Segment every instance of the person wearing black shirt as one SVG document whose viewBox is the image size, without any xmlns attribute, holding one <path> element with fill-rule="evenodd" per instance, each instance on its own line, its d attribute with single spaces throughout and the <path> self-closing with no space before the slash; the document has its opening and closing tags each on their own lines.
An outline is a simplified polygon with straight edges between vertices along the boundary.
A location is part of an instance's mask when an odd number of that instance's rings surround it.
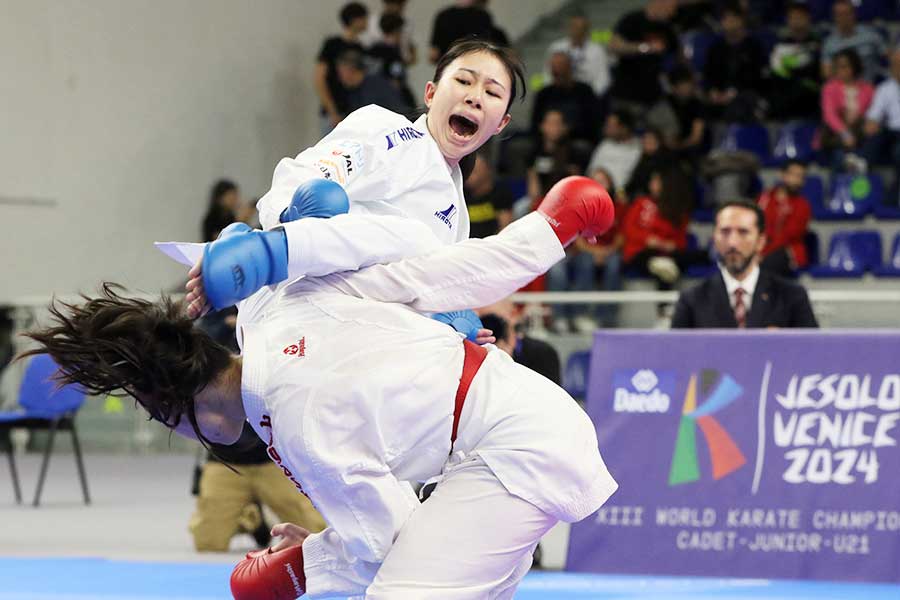
<svg viewBox="0 0 900 600">
<path fill-rule="evenodd" d="M 340 18 L 343 28 L 341 35 L 328 38 L 324 42 L 319 52 L 314 73 L 314 86 L 320 102 L 321 127 L 322 135 L 326 134 L 350 112 L 346 105 L 346 92 L 339 80 L 336 67 L 337 58 L 348 51 L 355 51 L 364 54 L 365 50 L 359 38 L 368 28 L 368 9 L 358 2 L 350 2 L 341 9 Z"/>
<path fill-rule="evenodd" d="M 707 127 L 704 118 L 704 107 L 698 96 L 698 92 L 694 74 L 687 65 L 677 65 L 667 75 L 670 91 L 648 114 L 647 121 L 650 126 L 661 130 L 666 147 L 674 152 L 678 158 L 692 164 L 697 162 L 702 153 L 706 139 Z"/>
<path fill-rule="evenodd" d="M 609 47 L 619 58 L 614 74 L 611 96 L 616 100 L 648 107 L 656 101 L 661 93 L 660 77 L 666 57 L 680 52 L 680 45 L 675 28 L 671 22 L 677 6 L 676 0 L 649 0 L 644 10 L 627 13 L 616 23 Z"/>
<path fill-rule="evenodd" d="M 470 238 L 483 238 L 496 234 L 511 222 L 514 199 L 509 189 L 504 186 L 497 186 L 491 168 L 483 157 L 477 155 L 474 167 L 466 180 L 464 189 L 470 222 Z"/>
<path fill-rule="evenodd" d="M 336 65 L 339 81 L 345 91 L 345 104 L 349 113 L 370 104 L 374 104 L 401 114 L 406 114 L 410 112 L 412 107 L 406 102 L 400 89 L 395 86 L 392 81 L 386 78 L 379 73 L 367 73 L 365 63 L 362 55 L 356 51 L 350 50 L 341 55 L 336 61 Z"/>
<path fill-rule="evenodd" d="M 491 15 L 473 0 L 457 0 L 456 4 L 440 11 L 436 16 L 433 24 L 429 55 L 430 62 L 435 65 L 442 55 L 459 39 L 470 37 L 476 37 L 497 42 L 496 31 Z M 501 45 L 507 45 L 503 39 Z"/>
<path fill-rule="evenodd" d="M 528 194 L 533 201 L 541 197 L 556 183 L 565 177 L 582 173 L 587 163 L 587 156 L 576 148 L 568 136 L 569 128 L 561 112 L 554 109 L 546 111 L 540 126 L 537 148 L 532 152 L 528 160 L 527 181 Z"/>
<path fill-rule="evenodd" d="M 372 61 L 375 71 L 390 81 L 400 93 L 404 101 L 409 107 L 413 107 L 416 103 L 407 81 L 407 63 L 402 50 L 402 34 L 405 21 L 403 17 L 398 14 L 385 13 L 381 18 L 379 23 L 382 36 L 381 40 L 373 44 L 368 51 L 368 58 Z"/>
<path fill-rule="evenodd" d="M 772 73 L 773 83 L 769 97 L 771 108 L 770 116 L 776 119 L 812 119 L 817 120 L 820 106 L 821 74 L 820 66 L 821 40 L 812 28 L 810 9 L 805 3 L 795 2 L 788 7 L 786 18 L 787 30 L 781 35 L 770 56 L 769 62 Z"/>
<path fill-rule="evenodd" d="M 562 113 L 570 128 L 570 136 L 590 143 L 591 148 L 597 143 L 601 124 L 605 118 L 599 102 L 590 85 L 574 79 L 570 55 L 564 52 L 556 52 L 549 57 L 548 64 L 553 82 L 541 89 L 536 95 L 532 109 L 531 128 L 533 134 L 538 136 L 541 123 L 547 111 L 556 110 Z"/>
<path fill-rule="evenodd" d="M 722 34 L 709 48 L 704 69 L 704 82 L 707 89 L 708 101 L 714 115 L 719 116 L 730 122 L 744 122 L 759 118 L 758 107 L 761 95 L 764 91 L 764 73 L 767 61 L 761 45 L 758 41 L 748 35 L 744 13 L 737 7 L 727 7 L 722 11 L 721 22 Z"/>
</svg>

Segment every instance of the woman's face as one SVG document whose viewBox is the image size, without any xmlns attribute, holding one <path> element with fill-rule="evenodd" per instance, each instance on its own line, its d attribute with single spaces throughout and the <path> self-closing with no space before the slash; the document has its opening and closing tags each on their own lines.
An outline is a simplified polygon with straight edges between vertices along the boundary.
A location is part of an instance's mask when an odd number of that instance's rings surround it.
<svg viewBox="0 0 900 600">
<path fill-rule="evenodd" d="M 510 120 L 507 108 L 510 98 L 512 83 L 502 62 L 489 53 L 479 52 L 460 56 L 446 67 L 439 82 L 427 82 L 423 99 L 428 109 L 427 123 L 429 130 L 447 161 L 455 162 L 478 149 L 491 137 L 504 129 Z"/>
<path fill-rule="evenodd" d="M 838 57 L 835 62 L 835 74 L 838 79 L 845 82 L 850 82 L 854 80 L 853 71 L 849 60 L 844 57 Z"/>
</svg>

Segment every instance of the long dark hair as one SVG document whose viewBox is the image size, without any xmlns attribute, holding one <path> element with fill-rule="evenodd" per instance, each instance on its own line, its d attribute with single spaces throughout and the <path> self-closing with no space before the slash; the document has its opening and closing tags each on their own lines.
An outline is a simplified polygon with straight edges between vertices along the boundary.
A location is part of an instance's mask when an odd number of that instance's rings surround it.
<svg viewBox="0 0 900 600">
<path fill-rule="evenodd" d="M 232 356 L 228 349 L 214 341 L 185 315 L 182 305 L 166 296 L 155 302 L 125 296 L 122 286 L 107 282 L 102 285 L 100 297 L 81 296 L 86 301 L 80 305 L 54 301 L 49 307 L 53 325 L 23 334 L 38 343 L 38 348 L 22 353 L 19 358 L 40 354 L 49 354 L 60 368 L 57 379 L 61 384 L 78 384 L 90 393 L 101 395 L 123 391 L 130 395 L 146 409 L 152 418 L 171 428 L 178 425 L 185 414 L 197 436 L 206 445 L 211 444 L 199 431 L 194 408 L 194 396 L 201 391 L 229 366 Z"/>
<path fill-rule="evenodd" d="M 656 172 L 661 176 L 662 186 L 661 193 L 656 200 L 659 212 L 661 216 L 675 226 L 680 227 L 689 216 L 694 206 L 694 197 L 695 191 L 692 179 L 679 168 L 671 167 L 661 172 Z"/>
<path fill-rule="evenodd" d="M 235 216 L 230 210 L 223 207 L 221 202 L 223 197 L 230 192 L 237 191 L 238 187 L 233 181 L 226 179 L 222 179 L 215 182 L 210 190 L 208 208 L 202 226 L 202 235 L 204 241 L 213 241 L 218 235 L 220 231 L 235 221 Z"/>
</svg>

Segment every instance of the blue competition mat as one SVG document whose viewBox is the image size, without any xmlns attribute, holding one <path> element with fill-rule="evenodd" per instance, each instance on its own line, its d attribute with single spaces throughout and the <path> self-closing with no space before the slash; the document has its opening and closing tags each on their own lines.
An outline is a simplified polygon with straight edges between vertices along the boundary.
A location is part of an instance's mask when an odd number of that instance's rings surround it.
<svg viewBox="0 0 900 600">
<path fill-rule="evenodd" d="M 0 600 L 226 600 L 230 598 L 228 580 L 232 568 L 231 564 L 139 562 L 98 559 L 34 559 L 0 558 Z M 687 600 L 691 599 L 744 600 L 900 600 L 900 585 L 730 579 L 588 575 L 534 572 L 526 576 L 516 596 L 516 600 Z"/>
</svg>

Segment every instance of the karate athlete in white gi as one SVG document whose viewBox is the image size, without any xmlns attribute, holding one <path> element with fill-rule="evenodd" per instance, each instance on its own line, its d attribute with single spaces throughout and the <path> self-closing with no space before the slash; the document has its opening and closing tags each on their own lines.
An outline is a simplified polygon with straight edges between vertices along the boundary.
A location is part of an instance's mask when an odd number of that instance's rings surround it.
<svg viewBox="0 0 900 600">
<path fill-rule="evenodd" d="M 485 349 L 462 339 L 450 329 L 418 313 L 489 304 L 500 299 L 564 257 L 564 249 L 577 235 L 594 236 L 610 227 L 615 213 L 607 192 L 589 178 L 576 177 L 559 182 L 536 212 L 486 240 L 468 240 L 430 254 L 361 270 L 285 283 L 267 297 L 266 305 L 243 320 L 243 357 L 228 357 L 170 305 L 124 299 L 107 290 L 105 297 L 55 311 L 57 325 L 30 334 L 61 367 L 66 379 L 94 391 L 125 389 L 156 418 L 180 433 L 218 443 L 233 443 L 247 419 L 269 447 L 269 455 L 321 513 L 330 527 L 310 536 L 297 527 L 279 526 L 286 539 L 279 548 L 249 555 L 232 574 L 232 591 L 236 599 L 275 600 L 336 595 L 376 599 L 454 599 L 509 598 L 528 569 L 535 544 L 558 520 L 577 521 L 597 510 L 617 488 L 599 454 L 593 423 L 563 390 L 491 346 Z M 406 480 L 422 480 L 443 475 L 430 499 L 421 506 Z M 324 219 L 318 226 L 331 228 L 338 219 Z M 191 394 L 176 393 L 185 381 Z"/>
<path fill-rule="evenodd" d="M 230 248 L 213 257 L 227 274 L 238 265 L 245 278 L 212 278 L 225 284 L 205 290 L 199 267 L 194 269 L 187 287 L 190 314 L 197 316 L 207 308 L 207 298 L 219 310 L 252 295 L 259 287 L 302 276 L 344 271 L 422 254 L 435 248 L 469 238 L 469 226 L 460 162 L 505 128 L 510 119 L 509 108 L 518 90 L 524 88 L 523 68 L 511 52 L 480 40 L 457 43 L 437 65 L 433 80 L 426 85 L 423 100 L 429 111 L 414 122 L 373 104 L 351 113 L 330 134 L 295 158 L 284 158 L 275 169 L 271 188 L 257 204 L 262 228 L 268 231 L 234 235 Z M 341 230 L 332 238 L 317 237 L 315 245 L 298 217 L 328 216 L 348 211 L 333 207 L 348 200 L 350 219 L 344 219 Z"/>
</svg>

